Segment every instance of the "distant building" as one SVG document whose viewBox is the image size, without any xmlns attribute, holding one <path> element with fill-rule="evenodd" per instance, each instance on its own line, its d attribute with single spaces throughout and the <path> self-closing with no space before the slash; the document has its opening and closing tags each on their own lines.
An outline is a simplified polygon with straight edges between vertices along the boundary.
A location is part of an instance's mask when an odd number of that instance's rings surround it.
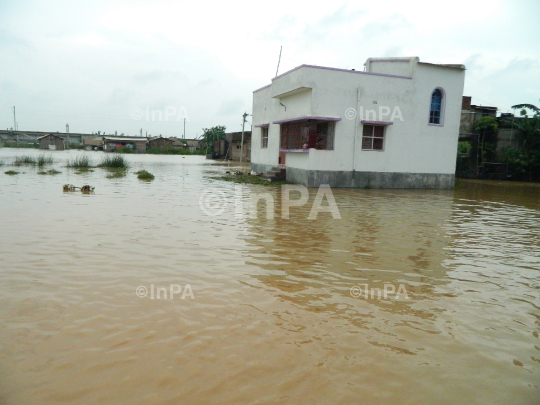
<svg viewBox="0 0 540 405">
<path fill-rule="evenodd" d="M 83 138 L 83 145 L 85 150 L 103 150 L 103 137 L 99 137 L 89 138 Z"/>
<path fill-rule="evenodd" d="M 168 138 L 167 138 L 157 137 L 159 138 L 155 138 L 148 140 L 147 145 L 147 149 L 153 149 L 162 150 L 170 148 L 174 147 L 173 146 L 174 141 Z"/>
<path fill-rule="evenodd" d="M 497 107 L 471 105 L 471 96 L 462 96 L 462 105 L 460 127 L 459 131 L 460 137 L 463 135 L 472 134 L 474 122 L 484 117 L 490 117 L 495 118 L 497 111 Z"/>
<path fill-rule="evenodd" d="M 192 152 L 196 151 L 199 147 L 199 140 L 184 140 L 186 144 L 188 149 Z"/>
<path fill-rule="evenodd" d="M 435 64 L 420 62 L 419 57 L 368 58 L 362 71 L 302 65 L 272 79 L 272 83 L 253 92 L 253 128 L 251 158 L 251 168 L 258 173 L 285 169 L 287 181 L 311 187 L 327 184 L 333 187 L 408 188 L 452 188 L 454 183 L 462 97 L 466 67 L 460 64 Z"/>
<path fill-rule="evenodd" d="M 129 147 L 133 149 L 138 153 L 146 153 L 147 138 L 143 137 L 125 137 L 103 136 L 103 150 L 107 152 L 113 152 L 117 149 L 124 147 Z"/>
<path fill-rule="evenodd" d="M 64 139 L 59 136 L 52 134 L 47 134 L 49 135 L 42 136 L 38 138 L 37 139 L 39 143 L 39 149 L 56 150 L 64 150 Z"/>
<path fill-rule="evenodd" d="M 186 144 L 182 142 L 178 139 L 174 137 L 169 137 L 168 139 L 172 141 L 172 147 L 177 148 L 185 148 L 186 146 Z"/>
<path fill-rule="evenodd" d="M 228 151 L 226 158 L 235 161 L 240 161 L 241 146 L 242 132 L 234 132 L 232 133 L 227 133 L 226 136 Z M 243 159 L 242 157 L 243 162 L 250 162 L 251 158 L 251 131 L 245 131 L 244 134 Z"/>
</svg>

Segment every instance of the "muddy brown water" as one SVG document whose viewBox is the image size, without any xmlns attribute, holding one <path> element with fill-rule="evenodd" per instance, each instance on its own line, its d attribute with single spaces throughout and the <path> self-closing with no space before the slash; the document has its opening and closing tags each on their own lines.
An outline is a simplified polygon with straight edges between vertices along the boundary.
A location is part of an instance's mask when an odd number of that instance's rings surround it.
<svg viewBox="0 0 540 405">
<path fill-rule="evenodd" d="M 540 404 L 540 187 L 532 185 L 488 182 L 465 182 L 454 190 L 332 190 L 342 219 L 320 212 L 316 220 L 306 218 L 318 190 L 310 190 L 307 206 L 290 208 L 290 219 L 281 218 L 280 187 L 240 186 L 213 178 L 232 168 L 197 156 L 125 155 L 132 165 L 125 178 L 107 179 L 103 168 L 82 175 L 64 167 L 67 160 L 86 152 L 96 164 L 103 153 L 74 151 L 50 152 L 59 175 L 38 175 L 38 168 L 8 166 L 16 156 L 41 154 L 38 150 L 0 149 L 0 219 L 0 404 L 389 404 Z M 268 218 L 262 202 L 252 218 L 247 214 L 249 193 L 264 193 L 276 199 L 275 218 Z M 95 185 L 95 194 L 63 193 L 62 184 Z M 132 172 L 144 168 L 156 175 L 153 182 L 140 182 Z M 385 287 L 401 289 L 401 295 L 377 296 Z M 10 169 L 22 172 L 12 177 L 3 173 Z"/>
</svg>

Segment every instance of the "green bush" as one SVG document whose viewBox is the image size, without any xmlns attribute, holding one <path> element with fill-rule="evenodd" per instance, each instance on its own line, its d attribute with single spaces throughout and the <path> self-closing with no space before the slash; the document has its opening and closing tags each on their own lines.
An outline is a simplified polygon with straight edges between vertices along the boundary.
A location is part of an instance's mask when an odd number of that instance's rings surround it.
<svg viewBox="0 0 540 405">
<path fill-rule="evenodd" d="M 37 161 L 37 165 L 40 167 L 50 164 L 53 164 L 54 162 L 53 158 L 50 156 L 46 156 L 43 154 L 42 154 L 38 157 Z"/>
<path fill-rule="evenodd" d="M 104 157 L 98 166 L 98 167 L 105 168 L 121 168 L 126 169 L 130 166 L 129 165 L 127 161 L 123 156 L 119 155 L 111 155 L 113 156 L 108 156 Z"/>
<path fill-rule="evenodd" d="M 12 148 L 38 148 L 39 145 L 36 143 L 21 143 L 7 142 L 2 144 L 3 147 Z"/>
<path fill-rule="evenodd" d="M 8 170 L 10 171 L 6 171 L 5 174 L 10 175 L 15 175 L 20 173 L 12 170 Z"/>
<path fill-rule="evenodd" d="M 527 151 L 520 149 L 516 149 L 507 147 L 502 150 L 499 157 L 502 163 L 507 163 L 509 171 L 515 179 L 533 180 L 533 173 L 537 171 L 540 165 L 540 154 L 534 151 Z"/>
<path fill-rule="evenodd" d="M 151 154 L 159 154 L 180 155 L 190 155 L 193 153 L 188 149 L 184 148 L 180 148 L 171 147 L 167 148 L 160 149 L 156 148 L 151 148 L 146 151 L 146 153 Z"/>
<path fill-rule="evenodd" d="M 109 173 L 106 177 L 106 178 L 111 179 L 121 178 L 125 177 L 127 173 L 127 169 L 123 168 L 106 168 L 106 169 Z"/>
<path fill-rule="evenodd" d="M 138 179 L 143 180 L 152 180 L 156 177 L 154 175 L 145 170 L 141 170 L 137 172 L 136 172 Z"/>
<path fill-rule="evenodd" d="M 82 156 L 78 156 L 68 161 L 67 167 L 76 168 L 88 168 L 92 167 L 91 159 L 87 156 L 83 155 Z"/>
<path fill-rule="evenodd" d="M 462 141 L 464 142 L 458 142 L 458 154 L 465 155 L 467 155 L 468 156 L 472 147 L 471 148 L 471 144 L 467 141 Z"/>
<path fill-rule="evenodd" d="M 30 156 L 25 156 L 27 155 L 23 156 L 16 156 L 15 159 L 14 164 L 15 166 L 28 165 L 34 165 L 37 163 L 36 159 Z"/>
</svg>

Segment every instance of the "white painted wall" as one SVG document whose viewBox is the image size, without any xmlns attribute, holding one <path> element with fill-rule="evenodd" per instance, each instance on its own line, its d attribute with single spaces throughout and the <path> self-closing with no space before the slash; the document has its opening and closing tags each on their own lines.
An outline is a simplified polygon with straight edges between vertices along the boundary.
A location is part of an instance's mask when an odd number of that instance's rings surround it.
<svg viewBox="0 0 540 405">
<path fill-rule="evenodd" d="M 412 77 L 414 74 L 414 68 L 419 59 L 418 57 L 406 57 L 404 58 L 368 58 L 365 64 L 366 70 L 368 72 L 403 76 Z"/>
<path fill-rule="evenodd" d="M 261 149 L 260 128 L 253 128 L 252 162 L 271 165 L 278 165 L 280 127 L 272 121 L 309 115 L 336 117 L 342 118 L 335 125 L 334 150 L 311 150 L 298 156 L 288 152 L 286 160 L 286 166 L 314 170 L 361 171 L 454 174 L 464 78 L 464 70 L 427 64 L 418 63 L 418 58 L 411 58 L 411 62 L 385 62 L 371 63 L 371 68 L 380 71 L 391 65 L 413 72 L 412 79 L 397 78 L 368 72 L 349 71 L 302 66 L 273 80 L 271 86 L 254 92 L 253 111 L 253 124 L 270 123 L 268 149 Z M 362 124 L 358 123 L 355 133 L 355 125 L 361 118 L 347 119 L 345 112 L 351 108 L 359 111 L 375 110 L 377 114 L 389 111 L 388 115 L 376 117 L 376 121 L 394 121 L 386 128 L 384 151 L 361 151 Z M 442 88 L 445 92 L 443 126 L 428 125 L 431 94 L 436 87 Z M 400 112 L 402 116 L 395 116 L 391 119 L 392 112 Z"/>
</svg>

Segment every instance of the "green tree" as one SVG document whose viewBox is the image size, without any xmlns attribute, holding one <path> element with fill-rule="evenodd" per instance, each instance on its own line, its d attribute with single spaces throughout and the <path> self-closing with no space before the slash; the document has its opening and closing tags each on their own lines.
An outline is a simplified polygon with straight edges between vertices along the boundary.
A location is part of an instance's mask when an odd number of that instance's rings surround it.
<svg viewBox="0 0 540 405">
<path fill-rule="evenodd" d="M 535 105 L 529 104 L 523 103 L 525 104 L 518 104 L 511 107 L 514 109 L 521 109 L 520 114 L 520 115 L 524 116 L 527 115 L 527 110 L 528 110 L 532 111 L 533 115 L 533 117 L 540 117 L 540 108 L 536 107 Z"/>
<path fill-rule="evenodd" d="M 540 108 L 531 104 L 518 104 L 511 107 L 515 109 L 521 109 L 520 114 L 522 118 L 514 120 L 513 127 L 519 129 L 520 149 L 507 148 L 501 152 L 501 161 L 508 163 L 510 171 L 518 178 L 536 181 L 540 180 Z M 532 116 L 528 117 L 530 111 Z"/>
<path fill-rule="evenodd" d="M 212 149 L 215 141 L 221 140 L 225 140 L 225 132 L 226 126 L 215 126 L 210 128 L 203 128 L 203 134 L 199 144 L 202 149 L 206 149 L 208 154 Z"/>
<path fill-rule="evenodd" d="M 521 109 L 520 114 L 522 118 L 514 122 L 514 126 L 521 131 L 522 135 L 521 137 L 523 149 L 527 152 L 531 152 L 540 149 L 540 109 L 532 104 L 520 104 L 512 106 L 512 108 L 517 109 L 517 108 Z M 532 117 L 528 117 L 527 110 L 532 111 Z"/>
<path fill-rule="evenodd" d="M 486 137 L 493 137 L 497 133 L 499 126 L 496 118 L 492 117 L 484 117 L 474 122 L 473 127 L 474 131 L 481 134 L 479 146 L 482 161 L 487 161 L 489 156 L 487 155 L 491 152 L 493 152 L 493 148 L 491 144 L 486 143 Z"/>
</svg>

